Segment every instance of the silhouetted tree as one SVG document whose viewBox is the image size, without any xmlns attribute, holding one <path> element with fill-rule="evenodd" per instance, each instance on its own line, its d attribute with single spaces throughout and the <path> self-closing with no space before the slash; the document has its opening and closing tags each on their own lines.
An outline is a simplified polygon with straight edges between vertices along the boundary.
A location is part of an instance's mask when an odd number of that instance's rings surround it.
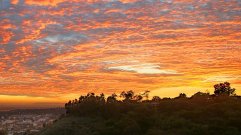
<svg viewBox="0 0 241 135">
<path fill-rule="evenodd" d="M 69 102 L 65 104 L 66 113 L 68 113 L 66 114 L 70 113 L 70 110 L 72 106 L 72 104 L 71 99 Z"/>
<path fill-rule="evenodd" d="M 91 92 L 87 94 L 87 97 L 91 97 L 95 96 L 95 93 Z"/>
<path fill-rule="evenodd" d="M 207 98 L 211 95 L 208 93 L 198 92 L 194 94 L 191 98 Z"/>
<path fill-rule="evenodd" d="M 150 91 L 148 90 L 147 90 L 142 94 L 140 95 L 145 98 L 147 99 L 145 100 L 148 100 Z"/>
<path fill-rule="evenodd" d="M 158 96 L 153 96 L 152 100 L 153 102 L 157 102 L 161 101 L 161 98 Z"/>
<path fill-rule="evenodd" d="M 134 98 L 135 101 L 139 102 L 143 99 L 142 95 L 135 95 Z"/>
<path fill-rule="evenodd" d="M 180 99 L 187 98 L 187 97 L 185 93 L 180 93 L 178 97 L 175 98 Z"/>
<path fill-rule="evenodd" d="M 214 87 L 214 94 L 217 95 L 228 95 L 229 96 L 234 95 L 235 91 L 235 88 L 231 88 L 231 87 L 229 82 L 225 82 L 223 83 L 215 84 Z"/>
<path fill-rule="evenodd" d="M 115 94 L 113 94 L 107 98 L 107 103 L 113 103 L 117 101 L 116 97 L 118 96 L 114 93 Z"/>
<path fill-rule="evenodd" d="M 124 90 L 120 95 L 120 97 L 124 98 L 124 101 L 128 101 L 132 100 L 134 96 L 134 92 L 132 90 L 125 92 Z"/>
<path fill-rule="evenodd" d="M 105 98 L 105 97 L 104 93 L 101 93 L 100 96 L 101 99 Z"/>
</svg>

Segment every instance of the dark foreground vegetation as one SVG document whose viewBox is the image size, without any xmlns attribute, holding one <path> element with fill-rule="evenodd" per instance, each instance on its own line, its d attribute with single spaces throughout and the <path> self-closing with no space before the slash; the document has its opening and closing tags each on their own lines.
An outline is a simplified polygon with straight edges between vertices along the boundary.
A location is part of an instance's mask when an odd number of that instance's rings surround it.
<svg viewBox="0 0 241 135">
<path fill-rule="evenodd" d="M 104 94 L 96 95 L 93 92 L 65 104 L 66 112 L 66 116 L 63 117 L 51 126 L 47 128 L 40 133 L 42 135 L 241 135 L 241 97 L 234 94 L 235 90 L 231 88 L 229 83 L 225 82 L 214 86 L 215 89 L 213 94 L 199 92 L 188 98 L 183 92 L 177 97 L 172 99 L 168 98 L 164 98 L 162 99 L 156 96 L 149 100 L 148 99 L 148 91 L 142 94 L 136 94 L 132 91 L 122 92 L 119 97 L 115 94 L 105 98 Z"/>
</svg>

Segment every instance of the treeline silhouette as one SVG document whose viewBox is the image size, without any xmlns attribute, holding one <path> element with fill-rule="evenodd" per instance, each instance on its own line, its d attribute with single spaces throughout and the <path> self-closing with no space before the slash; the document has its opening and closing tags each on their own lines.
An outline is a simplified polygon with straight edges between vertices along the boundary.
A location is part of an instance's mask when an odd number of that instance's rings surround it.
<svg viewBox="0 0 241 135">
<path fill-rule="evenodd" d="M 115 93 L 111 95 L 106 98 L 104 94 L 97 95 L 94 93 L 89 93 L 84 96 L 80 96 L 79 99 L 75 99 L 65 104 L 66 113 L 76 115 L 82 116 L 95 114 L 93 115 L 103 115 L 107 114 L 107 117 L 110 117 L 109 114 L 114 112 L 114 115 L 118 114 L 117 110 L 120 110 L 119 113 L 124 113 L 134 109 L 135 107 L 140 105 L 147 106 L 151 109 L 159 110 L 159 106 L 161 108 L 166 107 L 161 103 L 171 102 L 169 103 L 177 101 L 181 103 L 183 102 L 188 103 L 191 105 L 202 103 L 207 105 L 225 100 L 231 99 L 235 100 L 241 98 L 235 94 L 235 89 L 231 87 L 229 82 L 226 82 L 214 85 L 214 94 L 199 92 L 196 93 L 189 98 L 187 97 L 185 93 L 180 93 L 179 96 L 172 99 L 170 98 L 164 98 L 162 99 L 158 96 L 153 96 L 151 100 L 148 99 L 150 90 L 140 94 L 135 94 L 133 90 L 121 92 L 119 96 Z M 171 110 L 167 105 L 166 111 Z M 174 106 L 169 106 L 172 108 Z"/>
<path fill-rule="evenodd" d="M 89 93 L 65 104 L 66 116 L 62 122 L 65 121 L 65 125 L 60 129 L 54 131 L 58 134 L 73 134 L 104 135 L 241 135 L 241 98 L 235 94 L 235 89 L 230 87 L 230 83 L 226 82 L 214 85 L 214 94 L 199 92 L 196 93 L 190 97 L 187 97 L 186 94 L 182 93 L 177 97 L 173 98 L 162 98 L 155 96 L 149 99 L 149 91 L 140 94 L 136 94 L 132 91 L 124 91 L 119 95 L 113 94 L 107 97 L 103 94 L 97 95 L 93 93 Z M 44 133 L 54 133 L 49 131 Z"/>
</svg>

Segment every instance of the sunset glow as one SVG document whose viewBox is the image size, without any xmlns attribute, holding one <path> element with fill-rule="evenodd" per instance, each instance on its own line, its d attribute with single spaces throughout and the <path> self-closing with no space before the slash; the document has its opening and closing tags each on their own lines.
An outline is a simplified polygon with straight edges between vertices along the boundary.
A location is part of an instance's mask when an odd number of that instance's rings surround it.
<svg viewBox="0 0 241 135">
<path fill-rule="evenodd" d="M 6 106 L 7 103 L 13 106 L 23 107 L 34 105 L 44 106 L 49 103 L 57 105 L 65 102 L 69 99 L 76 98 L 82 93 L 92 92 L 109 94 L 114 93 L 119 93 L 124 90 L 133 90 L 138 93 L 149 89 L 152 95 L 157 95 L 161 97 L 176 97 L 181 91 L 190 95 L 198 91 L 213 92 L 213 85 L 220 82 L 229 81 L 236 90 L 237 95 L 241 93 L 241 0 L 235 0 L 111 0 L 0 0 L 0 106 Z"/>
</svg>

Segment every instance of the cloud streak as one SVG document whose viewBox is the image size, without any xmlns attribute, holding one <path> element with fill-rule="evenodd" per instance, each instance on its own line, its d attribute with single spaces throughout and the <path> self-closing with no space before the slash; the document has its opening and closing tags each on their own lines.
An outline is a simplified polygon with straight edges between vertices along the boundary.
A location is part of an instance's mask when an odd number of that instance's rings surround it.
<svg viewBox="0 0 241 135">
<path fill-rule="evenodd" d="M 159 68 L 161 67 L 157 65 L 152 63 L 142 63 L 144 64 L 136 65 L 128 65 L 122 66 L 110 67 L 107 69 L 113 70 L 117 70 L 131 72 L 135 72 L 141 74 L 161 74 L 159 75 L 163 74 L 166 75 L 164 74 L 174 75 L 179 74 L 176 71 L 172 70 L 163 70 Z"/>
</svg>

